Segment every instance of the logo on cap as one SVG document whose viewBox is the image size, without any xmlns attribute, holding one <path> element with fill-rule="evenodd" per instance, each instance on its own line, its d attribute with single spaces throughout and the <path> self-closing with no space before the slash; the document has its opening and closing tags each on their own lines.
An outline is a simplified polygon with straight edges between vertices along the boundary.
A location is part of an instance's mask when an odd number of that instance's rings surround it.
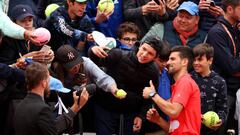
<svg viewBox="0 0 240 135">
<path fill-rule="evenodd" d="M 23 12 L 26 12 L 26 10 L 27 9 L 23 8 Z"/>
<path fill-rule="evenodd" d="M 71 52 L 69 52 L 68 55 L 69 60 L 75 59 L 73 58 L 75 57 L 74 54 Z"/>
</svg>

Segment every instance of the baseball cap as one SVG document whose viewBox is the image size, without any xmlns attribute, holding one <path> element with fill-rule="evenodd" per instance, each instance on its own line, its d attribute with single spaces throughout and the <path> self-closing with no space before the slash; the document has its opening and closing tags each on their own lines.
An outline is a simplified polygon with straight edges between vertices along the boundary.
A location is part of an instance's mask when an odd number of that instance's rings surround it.
<svg viewBox="0 0 240 135">
<path fill-rule="evenodd" d="M 51 76 L 50 79 L 50 85 L 49 83 L 50 87 L 50 90 L 59 91 L 57 92 L 67 93 L 71 91 L 71 90 L 64 87 L 63 86 L 62 82 L 58 79 L 55 78 Z"/>
<path fill-rule="evenodd" d="M 63 63 L 63 67 L 67 68 L 65 69 L 70 69 L 74 66 L 78 64 L 83 61 L 82 57 L 81 57 L 79 52 L 71 46 L 69 45 L 64 45 L 60 47 L 56 52 L 56 58 L 62 65 Z"/>
<path fill-rule="evenodd" d="M 189 14 L 194 15 L 192 16 L 198 15 L 199 9 L 197 5 L 198 4 L 193 3 L 195 2 L 188 1 L 187 2 L 183 2 L 179 7 L 177 10 L 177 11 L 184 10 L 188 12 Z"/>
<path fill-rule="evenodd" d="M 75 0 L 75 1 L 80 3 L 84 3 L 88 0 Z"/>
<path fill-rule="evenodd" d="M 142 42 L 142 43 L 146 43 L 156 50 L 158 54 L 159 54 L 162 49 L 162 45 L 163 43 L 158 36 L 149 36 L 145 38 Z"/>
<path fill-rule="evenodd" d="M 26 5 L 18 4 L 20 5 L 17 5 L 12 9 L 11 14 L 11 19 L 14 20 L 23 20 L 24 18 L 29 16 L 34 17 L 34 14 L 30 6 Z"/>
</svg>

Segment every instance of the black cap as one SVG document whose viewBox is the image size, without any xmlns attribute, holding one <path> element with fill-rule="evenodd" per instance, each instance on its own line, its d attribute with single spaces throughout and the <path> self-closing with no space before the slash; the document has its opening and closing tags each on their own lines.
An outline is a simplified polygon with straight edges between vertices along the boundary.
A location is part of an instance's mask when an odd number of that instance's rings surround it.
<svg viewBox="0 0 240 135">
<path fill-rule="evenodd" d="M 156 50 L 157 54 L 159 54 L 162 49 L 163 43 L 161 39 L 157 36 L 149 36 L 145 38 L 143 42 L 142 40 L 142 43 L 146 43 Z"/>
<path fill-rule="evenodd" d="M 59 62 L 63 64 L 62 66 L 66 68 L 66 69 L 70 69 L 74 66 L 82 62 L 83 61 L 82 57 L 81 57 L 79 52 L 71 46 L 69 45 L 64 45 L 60 47 L 56 52 L 56 58 Z"/>
<path fill-rule="evenodd" d="M 11 19 L 14 20 L 22 20 L 27 17 L 29 16 L 34 17 L 34 14 L 30 6 L 26 5 L 18 4 L 20 5 L 17 5 L 12 9 L 11 14 Z"/>
</svg>

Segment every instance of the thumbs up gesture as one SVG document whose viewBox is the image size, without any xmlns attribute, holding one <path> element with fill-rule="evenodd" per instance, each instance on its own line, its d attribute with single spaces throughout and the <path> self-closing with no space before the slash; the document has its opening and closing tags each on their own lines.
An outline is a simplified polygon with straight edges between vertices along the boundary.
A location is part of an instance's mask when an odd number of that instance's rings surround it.
<svg viewBox="0 0 240 135">
<path fill-rule="evenodd" d="M 143 90 L 143 96 L 146 100 L 147 99 L 149 98 L 149 94 L 152 92 L 156 92 L 155 88 L 152 82 L 152 80 L 150 80 L 149 83 L 150 87 L 145 87 Z"/>
</svg>

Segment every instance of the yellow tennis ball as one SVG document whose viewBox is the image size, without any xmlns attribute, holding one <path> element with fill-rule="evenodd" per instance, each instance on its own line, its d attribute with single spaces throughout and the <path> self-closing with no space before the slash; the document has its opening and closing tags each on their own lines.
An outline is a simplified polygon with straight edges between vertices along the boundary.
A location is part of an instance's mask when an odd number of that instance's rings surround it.
<svg viewBox="0 0 240 135">
<path fill-rule="evenodd" d="M 48 5 L 45 10 L 45 13 L 46 17 L 49 17 L 53 11 L 54 11 L 60 6 L 58 5 L 53 3 L 53 4 Z"/>
<path fill-rule="evenodd" d="M 219 122 L 220 119 L 219 118 L 218 114 L 212 111 L 210 111 L 206 112 L 203 116 L 203 124 L 208 127 L 215 125 Z"/>
<path fill-rule="evenodd" d="M 118 98 L 119 97 L 124 97 L 128 94 L 122 89 L 119 89 L 116 94 Z"/>
<path fill-rule="evenodd" d="M 107 13 L 109 13 L 113 11 L 114 9 L 114 4 L 112 0 L 100 0 L 98 4 L 98 7 L 101 12 L 105 12 L 104 11 Z"/>
</svg>

